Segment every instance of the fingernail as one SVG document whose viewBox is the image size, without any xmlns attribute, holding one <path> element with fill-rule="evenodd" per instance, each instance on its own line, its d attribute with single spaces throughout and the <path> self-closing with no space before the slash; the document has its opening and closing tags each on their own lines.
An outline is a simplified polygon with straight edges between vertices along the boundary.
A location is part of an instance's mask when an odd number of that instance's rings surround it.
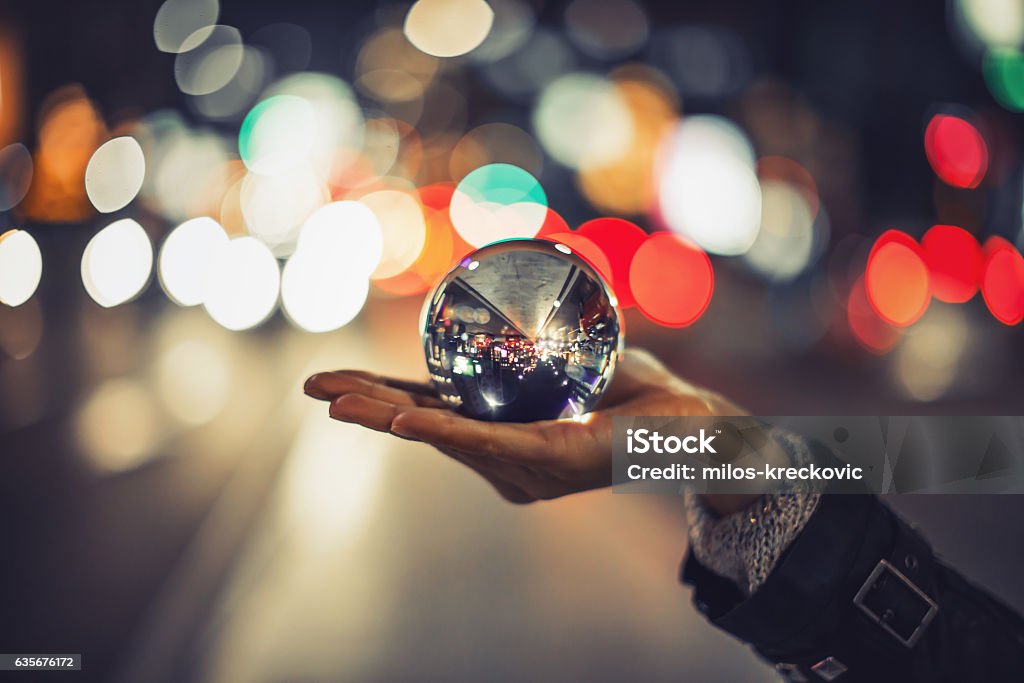
<svg viewBox="0 0 1024 683">
<path fill-rule="evenodd" d="M 403 427 L 402 420 L 402 416 L 398 414 L 392 421 L 389 431 L 394 435 L 407 438 L 411 436 L 411 432 Z"/>
<path fill-rule="evenodd" d="M 320 374 L 314 374 L 305 381 L 303 389 L 306 395 L 320 399 L 327 397 L 315 385 Z"/>
</svg>

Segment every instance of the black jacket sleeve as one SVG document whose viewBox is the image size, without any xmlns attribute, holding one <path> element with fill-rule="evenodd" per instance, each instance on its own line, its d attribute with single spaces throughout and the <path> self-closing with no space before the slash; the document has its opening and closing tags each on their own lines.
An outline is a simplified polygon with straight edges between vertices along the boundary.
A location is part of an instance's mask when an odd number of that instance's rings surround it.
<svg viewBox="0 0 1024 683">
<path fill-rule="evenodd" d="M 682 581 L 694 587 L 693 603 L 713 624 L 750 645 L 790 681 L 866 681 L 1024 681 L 1024 621 L 1019 615 L 936 559 L 923 537 L 873 495 L 823 495 L 816 511 L 758 590 L 748 598 L 730 581 L 702 566 L 690 552 L 683 565 Z"/>
</svg>

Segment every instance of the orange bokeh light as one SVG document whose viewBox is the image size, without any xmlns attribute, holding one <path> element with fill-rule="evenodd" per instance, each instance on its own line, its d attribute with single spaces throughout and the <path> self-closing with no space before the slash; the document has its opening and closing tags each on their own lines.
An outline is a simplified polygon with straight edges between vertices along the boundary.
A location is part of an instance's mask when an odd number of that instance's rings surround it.
<svg viewBox="0 0 1024 683">
<path fill-rule="evenodd" d="M 929 274 L 920 246 L 908 235 L 894 229 L 883 234 L 876 242 L 869 256 L 865 277 L 865 287 L 868 300 L 875 311 L 890 324 L 900 327 L 908 326 L 918 320 L 926 311 L 931 299 L 931 291 Z"/>
</svg>

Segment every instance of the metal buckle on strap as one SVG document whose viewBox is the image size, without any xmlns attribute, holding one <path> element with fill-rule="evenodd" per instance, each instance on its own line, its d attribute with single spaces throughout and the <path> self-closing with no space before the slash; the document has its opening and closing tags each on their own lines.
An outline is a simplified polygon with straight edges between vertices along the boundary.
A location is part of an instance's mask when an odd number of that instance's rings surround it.
<svg viewBox="0 0 1024 683">
<path fill-rule="evenodd" d="M 882 558 L 853 598 L 854 604 L 872 620 L 907 648 L 912 648 L 922 636 L 925 629 L 938 612 L 938 605 L 922 590 L 887 560 Z"/>
</svg>

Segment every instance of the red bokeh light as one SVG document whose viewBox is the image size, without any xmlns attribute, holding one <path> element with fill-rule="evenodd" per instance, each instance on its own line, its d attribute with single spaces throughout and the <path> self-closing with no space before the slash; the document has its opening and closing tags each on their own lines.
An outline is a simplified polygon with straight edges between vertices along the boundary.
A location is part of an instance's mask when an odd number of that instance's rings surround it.
<svg viewBox="0 0 1024 683">
<path fill-rule="evenodd" d="M 612 276 L 611 285 L 618 299 L 619 306 L 624 309 L 634 306 L 635 302 L 630 283 L 630 266 L 635 253 L 647 238 L 647 234 L 640 227 L 629 221 L 617 218 L 599 218 L 583 223 L 576 232 L 591 240 L 603 251 L 611 266 Z"/>
<path fill-rule="evenodd" d="M 980 184 L 988 169 L 989 155 L 986 143 L 978 129 L 965 119 L 950 115 L 938 114 L 931 119 L 925 131 L 925 152 L 930 165 L 939 178 L 951 186 L 962 188 L 975 188 Z"/>
<path fill-rule="evenodd" d="M 611 283 L 613 270 L 610 261 L 600 247 L 590 239 L 577 233 L 569 232 L 561 232 L 543 236 L 542 238 L 563 244 L 568 247 L 593 267 L 601 276 L 609 287 L 614 291 Z"/>
<path fill-rule="evenodd" d="M 636 298 L 636 305 L 644 315 L 659 324 L 671 327 L 682 327 L 692 324 L 704 313 L 712 298 L 714 283 L 713 269 L 708 255 L 698 247 L 679 235 L 669 232 L 660 232 L 649 235 L 636 251 L 631 264 L 629 278 L 632 291 Z"/>
<path fill-rule="evenodd" d="M 878 316 L 868 300 L 863 277 L 857 279 L 850 291 L 847 303 L 848 324 L 852 333 L 862 346 L 873 353 L 882 354 L 890 350 L 900 338 L 900 330 L 892 326 Z"/>
<path fill-rule="evenodd" d="M 961 303 L 970 300 L 977 292 L 984 266 L 985 258 L 980 245 L 974 236 L 962 228 L 949 225 L 934 225 L 923 237 L 922 246 L 925 262 L 928 266 L 933 296 L 942 301 L 952 303 Z"/>
<path fill-rule="evenodd" d="M 1017 325 L 1024 317 L 1024 258 L 1012 244 L 999 237 L 992 237 L 985 244 L 986 261 L 981 283 L 981 291 L 986 304 L 993 316 L 1006 325 Z"/>
<path fill-rule="evenodd" d="M 920 318 L 927 309 L 931 298 L 930 279 L 921 248 L 909 235 L 891 229 L 879 237 L 870 253 L 864 279 L 867 298 L 873 309 L 887 322 L 898 327 L 908 326 Z"/>
<path fill-rule="evenodd" d="M 566 221 L 555 211 L 549 208 L 544 221 L 536 237 L 541 238 L 548 237 L 555 234 L 569 233 L 571 229 Z"/>
</svg>

